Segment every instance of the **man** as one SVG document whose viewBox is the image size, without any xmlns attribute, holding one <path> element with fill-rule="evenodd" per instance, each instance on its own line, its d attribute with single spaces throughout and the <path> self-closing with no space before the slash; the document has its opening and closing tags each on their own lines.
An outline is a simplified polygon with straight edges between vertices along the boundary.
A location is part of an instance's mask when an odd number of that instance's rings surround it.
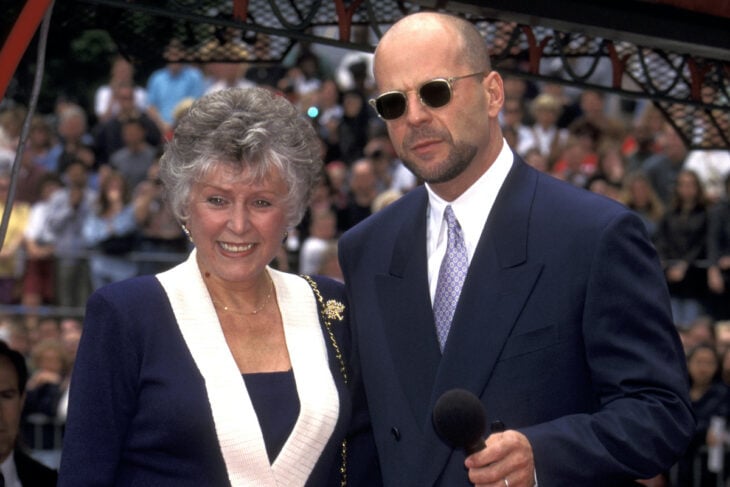
<svg viewBox="0 0 730 487">
<path fill-rule="evenodd" d="M 162 137 L 156 123 L 143 111 L 135 104 L 135 94 L 134 87 L 130 84 L 118 84 L 113 87 L 113 98 L 118 107 L 118 112 L 96 125 L 93 131 L 96 159 L 99 164 L 107 164 L 112 154 L 125 146 L 123 131 L 124 122 L 128 120 L 138 120 L 143 129 L 144 139 L 150 146 L 155 147 L 161 146 Z"/>
<path fill-rule="evenodd" d="M 88 216 L 93 210 L 98 193 L 90 187 L 88 167 L 81 160 L 75 159 L 70 162 L 62 176 L 66 186 L 53 193 L 49 198 L 46 216 L 46 226 L 51 237 L 50 243 L 54 245 L 56 290 L 56 298 L 58 306 L 83 308 L 91 291 L 91 286 L 87 259 L 86 244 L 83 238 L 83 225 Z"/>
<path fill-rule="evenodd" d="M 402 19 L 386 32 L 375 51 L 374 73 L 381 96 L 375 103 L 401 160 L 427 184 L 415 189 L 340 237 L 340 260 L 348 287 L 350 310 L 385 483 L 390 486 L 534 486 L 619 486 L 650 478 L 671 467 L 686 446 L 694 430 L 682 350 L 670 316 L 669 297 L 656 254 L 638 217 L 617 203 L 555 179 L 527 165 L 503 143 L 498 117 L 504 98 L 501 76 L 490 69 L 485 41 L 470 23 L 438 13 L 418 13 Z M 488 436 L 485 449 L 466 457 L 439 437 L 432 423 L 432 410 L 440 395 L 455 387 L 476 393 L 486 407 L 488 424 L 500 420 L 508 430 Z M 448 312 L 431 310 L 447 293 L 437 292 L 441 261 L 458 254 L 468 261 L 468 272 L 441 352 L 434 317 Z"/>
<path fill-rule="evenodd" d="M 28 378 L 28 374 L 24 357 L 18 352 L 9 348 L 5 342 L 0 341 L 0 484 L 6 486 L 28 486 L 37 487 L 56 486 L 57 475 L 55 471 L 38 462 L 16 446 L 18 438 L 20 420 L 25 398 L 25 386 Z"/>
<path fill-rule="evenodd" d="M 658 136 L 658 142 L 661 148 L 660 152 L 646 159 L 640 169 L 646 174 L 655 190 L 665 207 L 670 205 L 679 172 L 683 169 L 688 153 L 688 149 L 680 135 L 669 123 L 665 121 L 661 132 Z"/>
<path fill-rule="evenodd" d="M 166 65 L 152 72 L 147 83 L 147 112 L 151 119 L 157 123 L 160 131 L 165 138 L 169 138 L 174 127 L 174 115 L 177 105 L 187 99 L 197 99 L 205 93 L 205 80 L 203 74 L 197 67 L 184 63 L 185 48 L 179 39 L 173 38 L 164 50 L 163 55 Z"/>
</svg>

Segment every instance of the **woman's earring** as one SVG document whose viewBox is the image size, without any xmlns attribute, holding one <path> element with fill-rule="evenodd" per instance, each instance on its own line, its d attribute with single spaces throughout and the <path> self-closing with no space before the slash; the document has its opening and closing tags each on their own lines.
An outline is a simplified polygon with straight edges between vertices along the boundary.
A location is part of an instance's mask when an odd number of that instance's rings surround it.
<svg viewBox="0 0 730 487">
<path fill-rule="evenodd" d="M 185 234 L 190 242 L 193 243 L 194 243 L 191 235 L 189 230 L 185 224 L 184 223 L 180 225 L 182 229 Z"/>
</svg>

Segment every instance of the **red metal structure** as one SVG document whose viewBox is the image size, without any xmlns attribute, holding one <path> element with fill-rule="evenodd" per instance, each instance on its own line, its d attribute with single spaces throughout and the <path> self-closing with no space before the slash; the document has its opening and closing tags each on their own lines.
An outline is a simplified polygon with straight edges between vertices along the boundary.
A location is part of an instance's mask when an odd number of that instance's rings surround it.
<svg viewBox="0 0 730 487">
<path fill-rule="evenodd" d="M 183 39 L 188 60 L 196 62 L 221 61 L 246 61 L 250 63 L 279 63 L 298 42 L 317 43 L 370 52 L 388 25 L 414 11 L 436 9 L 461 14 L 476 24 L 492 48 L 493 65 L 506 74 L 617 93 L 625 97 L 651 99 L 672 123 L 691 148 L 730 148 L 730 0 L 563 0 L 559 2 L 534 2 L 530 0 L 419 0 L 412 2 L 393 0 L 64 0 L 62 16 L 52 22 L 66 22 L 108 31 L 121 51 L 132 59 L 159 58 L 161 47 L 171 35 Z M 0 95 L 51 0 L 29 0 L 16 20 L 11 33 L 0 50 Z M 592 75 L 599 63 L 609 63 L 611 71 L 608 81 L 596 81 Z M 577 59 L 589 68 L 583 72 L 574 68 Z M 560 70 L 545 71 L 545 64 L 562 66 Z"/>
</svg>

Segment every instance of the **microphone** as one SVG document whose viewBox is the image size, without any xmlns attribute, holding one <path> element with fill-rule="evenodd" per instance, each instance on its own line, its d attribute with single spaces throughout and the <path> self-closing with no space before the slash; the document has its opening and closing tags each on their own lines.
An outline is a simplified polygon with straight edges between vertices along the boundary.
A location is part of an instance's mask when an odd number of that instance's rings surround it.
<svg viewBox="0 0 730 487">
<path fill-rule="evenodd" d="M 463 449 L 468 456 L 485 448 L 485 436 L 487 428 L 487 421 L 486 410 L 479 398 L 469 391 L 462 389 L 451 389 L 443 394 L 436 402 L 433 413 L 433 420 L 435 428 L 439 435 L 454 448 Z"/>
</svg>

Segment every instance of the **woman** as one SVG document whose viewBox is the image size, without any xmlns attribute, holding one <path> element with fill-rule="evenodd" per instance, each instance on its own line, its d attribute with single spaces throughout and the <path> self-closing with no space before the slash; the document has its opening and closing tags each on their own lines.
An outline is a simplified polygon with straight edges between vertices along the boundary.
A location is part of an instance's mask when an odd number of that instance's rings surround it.
<svg viewBox="0 0 730 487">
<path fill-rule="evenodd" d="M 678 485 L 685 485 L 710 486 L 720 485 L 717 481 L 716 476 L 707 469 L 708 459 L 703 447 L 723 440 L 714 437 L 710 432 L 712 419 L 716 417 L 726 419 L 728 415 L 728 403 L 729 397 L 727 385 L 722 382 L 720 360 L 713 346 L 706 343 L 695 346 L 689 351 L 687 357 L 687 362 L 690 384 L 690 395 L 697 423 L 693 440 L 690 446 L 678 464 Z M 700 483 L 692 483 L 697 479 L 701 479 Z"/>
<path fill-rule="evenodd" d="M 636 212 L 645 224 L 649 236 L 653 238 L 660 220 L 662 219 L 665 210 L 661 200 L 653 188 L 649 179 L 646 174 L 640 171 L 629 172 L 624 179 L 620 196 L 620 201 L 628 207 Z"/>
<path fill-rule="evenodd" d="M 134 249 L 137 227 L 134 215 L 134 209 L 125 179 L 120 172 L 111 169 L 101 181 L 96 210 L 88 214 L 84 222 L 82 230 L 86 245 L 93 251 L 89 258 L 90 274 L 92 287 L 94 291 L 104 285 L 132 277 L 137 274 L 137 263 L 129 260 L 128 253 Z"/>
<path fill-rule="evenodd" d="M 289 486 L 306 485 L 379 485 L 380 479 L 357 374 L 349 367 L 349 338 L 343 289 L 336 281 L 310 280 L 274 270 L 268 265 L 279 250 L 287 230 L 299 223 L 322 167 L 315 133 L 289 102 L 262 88 L 221 90 L 199 99 L 179 124 L 161 160 L 161 175 L 173 209 L 195 246 L 187 261 L 157 276 L 142 276 L 103 288 L 89 300 L 83 334 L 74 369 L 59 485 Z M 343 466 L 347 479 L 340 478 Z"/>
<path fill-rule="evenodd" d="M 708 256 L 709 264 L 708 273 L 709 307 L 712 315 L 718 320 L 726 321 L 730 319 L 730 172 L 725 178 L 725 198 L 714 204 L 708 211 Z"/>
<path fill-rule="evenodd" d="M 706 252 L 708 216 L 705 197 L 701 183 L 696 173 L 689 170 L 683 170 L 678 173 L 671 204 L 658 224 L 654 238 L 657 251 L 663 263 L 671 297 L 673 315 L 677 326 L 685 329 L 699 316 L 704 312 L 704 301 L 707 291 L 706 271 L 703 267 L 703 262 L 707 256 Z"/>
</svg>

